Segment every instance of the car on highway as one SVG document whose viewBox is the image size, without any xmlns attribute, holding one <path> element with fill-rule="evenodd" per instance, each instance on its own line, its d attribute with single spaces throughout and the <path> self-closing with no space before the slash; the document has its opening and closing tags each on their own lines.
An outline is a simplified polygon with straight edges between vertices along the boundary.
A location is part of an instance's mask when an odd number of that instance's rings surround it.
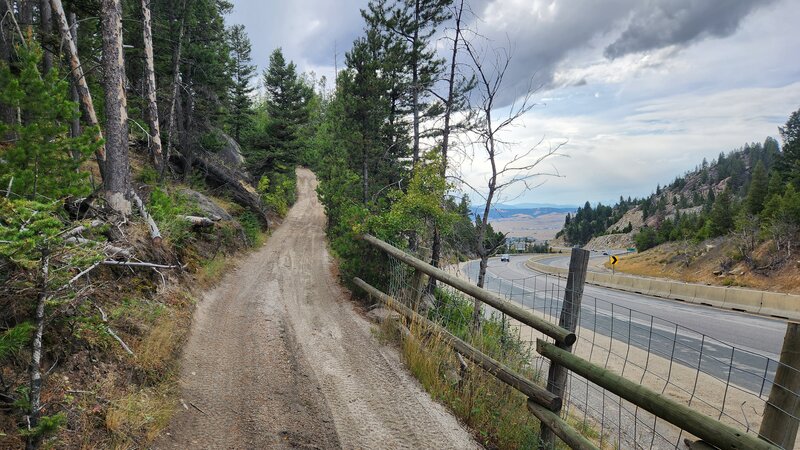
<svg viewBox="0 0 800 450">
<path fill-rule="evenodd" d="M 508 254 L 501 254 L 500 258 L 501 262 L 509 262 L 510 260 L 510 255 Z"/>
</svg>

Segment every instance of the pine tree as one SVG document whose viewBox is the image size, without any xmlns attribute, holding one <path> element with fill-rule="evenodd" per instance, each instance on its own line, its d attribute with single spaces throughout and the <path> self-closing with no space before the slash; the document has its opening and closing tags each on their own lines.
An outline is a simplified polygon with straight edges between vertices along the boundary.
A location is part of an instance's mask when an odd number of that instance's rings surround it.
<svg viewBox="0 0 800 450">
<path fill-rule="evenodd" d="M 748 212 L 753 215 L 758 215 L 762 210 L 768 194 L 768 179 L 766 170 L 763 163 L 759 160 L 755 166 L 750 184 L 745 202 L 746 207 Z"/>
<path fill-rule="evenodd" d="M 255 66 L 251 64 L 251 44 L 243 25 L 236 25 L 231 28 L 228 36 L 231 54 L 231 66 L 230 70 L 233 80 L 230 94 L 231 100 L 231 109 L 229 122 L 233 137 L 237 141 L 241 141 L 241 130 L 250 123 L 252 103 L 251 94 L 254 89 L 250 82 L 255 73 Z"/>
<path fill-rule="evenodd" d="M 268 116 L 268 122 L 263 133 L 254 145 L 257 149 L 250 155 L 250 162 L 253 172 L 260 175 L 275 166 L 276 162 L 295 163 L 299 152 L 298 137 L 299 128 L 307 123 L 309 113 L 307 105 L 313 91 L 300 80 L 296 72 L 296 65 L 292 62 L 287 63 L 280 47 L 271 54 L 269 67 L 263 75 L 266 92 L 266 109 Z"/>
<path fill-rule="evenodd" d="M 732 201 L 730 191 L 726 188 L 716 199 L 710 214 L 710 230 L 711 236 L 720 236 L 726 234 L 733 229 L 735 213 L 732 209 Z"/>
<path fill-rule="evenodd" d="M 18 46 L 16 70 L 12 71 L 4 62 L 0 62 L 0 106 L 10 108 L 27 117 L 26 123 L 0 121 L 0 136 L 11 135 L 16 137 L 11 144 L 0 146 L 0 188 L 6 191 L 3 196 L 13 199 L 22 197 L 33 200 L 54 199 L 72 195 L 87 195 L 90 188 L 87 173 L 78 171 L 81 164 L 100 144 L 95 141 L 96 129 L 86 129 L 84 134 L 75 138 L 69 137 L 67 125 L 72 118 L 80 115 L 77 104 L 69 100 L 68 83 L 63 80 L 55 68 L 42 77 L 38 69 L 42 56 L 42 51 L 36 44 L 28 47 Z"/>
<path fill-rule="evenodd" d="M 780 162 L 779 167 L 785 179 L 794 184 L 796 188 L 800 189 L 800 109 L 792 113 L 784 126 L 778 128 L 784 143 L 782 156 Z"/>
<path fill-rule="evenodd" d="M 449 8 L 453 0 L 401 0 L 393 11 L 387 22 L 387 27 L 406 43 L 407 66 L 410 77 L 410 107 L 412 114 L 413 140 L 412 160 L 414 164 L 419 160 L 420 152 L 420 124 L 427 114 L 425 98 L 427 90 L 431 88 L 442 71 L 444 66 L 444 61 L 438 57 L 431 43 L 433 37 L 442 23 L 450 18 Z"/>
</svg>

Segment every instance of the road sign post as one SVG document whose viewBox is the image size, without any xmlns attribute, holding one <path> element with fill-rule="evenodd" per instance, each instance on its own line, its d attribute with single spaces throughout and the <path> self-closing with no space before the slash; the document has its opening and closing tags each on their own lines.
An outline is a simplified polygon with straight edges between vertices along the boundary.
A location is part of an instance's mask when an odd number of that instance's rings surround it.
<svg viewBox="0 0 800 450">
<path fill-rule="evenodd" d="M 610 263 L 612 266 L 612 275 L 616 274 L 615 273 L 615 266 L 619 259 L 614 255 L 612 255 L 608 258 L 610 259 Z"/>
</svg>

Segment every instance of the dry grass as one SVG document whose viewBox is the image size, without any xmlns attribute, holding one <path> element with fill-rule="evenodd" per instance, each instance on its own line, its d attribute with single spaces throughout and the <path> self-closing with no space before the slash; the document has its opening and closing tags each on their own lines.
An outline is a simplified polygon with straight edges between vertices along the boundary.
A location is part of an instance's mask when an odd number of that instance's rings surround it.
<svg viewBox="0 0 800 450">
<path fill-rule="evenodd" d="M 470 428 L 478 441 L 488 448 L 517 449 L 538 448 L 540 423 L 527 409 L 525 396 L 475 365 L 469 363 L 466 372 L 462 369 L 452 349 L 444 340 L 441 334 L 430 333 L 421 325 L 411 324 L 409 338 L 401 339 L 397 321 L 385 320 L 375 333 L 383 341 L 394 340 L 398 343 L 407 366 L 433 398 L 447 406 Z M 524 359 L 513 357 L 505 362 L 530 379 L 543 383 L 539 374 L 534 372 Z M 569 417 L 568 421 L 591 440 L 598 442 L 600 434 L 593 428 L 595 424 Z M 557 449 L 567 449 L 566 445 L 558 441 Z M 484 343 L 486 347 L 493 347 L 492 343 Z M 472 345 L 481 345 L 476 341 Z M 484 347 L 485 352 L 491 351 Z"/>
<path fill-rule="evenodd" d="M 621 257 L 615 268 L 617 271 L 636 275 L 671 279 L 688 282 L 722 286 L 738 286 L 761 290 L 800 294 L 800 260 L 789 261 L 781 267 L 767 271 L 752 270 L 744 262 L 736 261 L 734 247 L 729 243 L 718 243 L 712 248 L 707 248 L 705 243 L 696 244 L 689 242 L 670 242 L 644 252 Z M 755 253 L 757 258 L 766 256 L 771 251 L 769 243 L 764 243 Z M 715 275 L 714 271 L 719 272 L 724 268 L 723 274 Z"/>
<path fill-rule="evenodd" d="M 111 403 L 105 415 L 105 425 L 111 436 L 111 443 L 113 448 L 121 449 L 145 447 L 155 439 L 168 424 L 175 408 L 178 389 L 176 383 L 163 383 L 156 388 L 139 390 L 120 397 Z"/>
</svg>

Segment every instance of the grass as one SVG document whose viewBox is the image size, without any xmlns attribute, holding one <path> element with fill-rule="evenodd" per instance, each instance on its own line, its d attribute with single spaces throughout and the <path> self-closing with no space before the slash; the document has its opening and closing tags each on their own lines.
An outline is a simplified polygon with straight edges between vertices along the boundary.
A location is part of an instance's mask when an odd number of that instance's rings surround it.
<svg viewBox="0 0 800 450">
<path fill-rule="evenodd" d="M 115 400 L 111 403 L 105 415 L 105 426 L 111 435 L 112 447 L 117 449 L 134 448 L 142 448 L 139 437 L 143 437 L 148 444 L 157 438 L 163 429 L 168 425 L 174 411 L 178 388 L 176 383 L 165 383 L 155 388 L 138 390 Z"/>
<path fill-rule="evenodd" d="M 471 363 L 466 371 L 462 369 L 456 355 L 440 333 L 431 333 L 422 326 L 415 323 L 409 325 L 411 338 L 400 340 L 400 334 L 392 321 L 385 321 L 376 332 L 377 337 L 383 341 L 395 339 L 399 341 L 402 354 L 409 369 L 433 398 L 449 407 L 463 422 L 473 430 L 479 442 L 488 448 L 519 449 L 530 449 L 539 447 L 539 422 L 527 409 L 527 397 Z M 451 332 L 532 381 L 544 385 L 543 376 L 530 363 L 530 349 L 497 316 L 486 319 L 482 325 L 480 334 L 474 337 L 469 330 L 473 303 L 460 295 L 437 290 L 438 307 L 429 314 L 430 318 L 446 328 Z M 567 421 L 589 439 L 597 443 L 601 436 L 595 423 L 568 416 Z M 556 449 L 567 449 L 566 445 L 558 440 Z"/>
</svg>

